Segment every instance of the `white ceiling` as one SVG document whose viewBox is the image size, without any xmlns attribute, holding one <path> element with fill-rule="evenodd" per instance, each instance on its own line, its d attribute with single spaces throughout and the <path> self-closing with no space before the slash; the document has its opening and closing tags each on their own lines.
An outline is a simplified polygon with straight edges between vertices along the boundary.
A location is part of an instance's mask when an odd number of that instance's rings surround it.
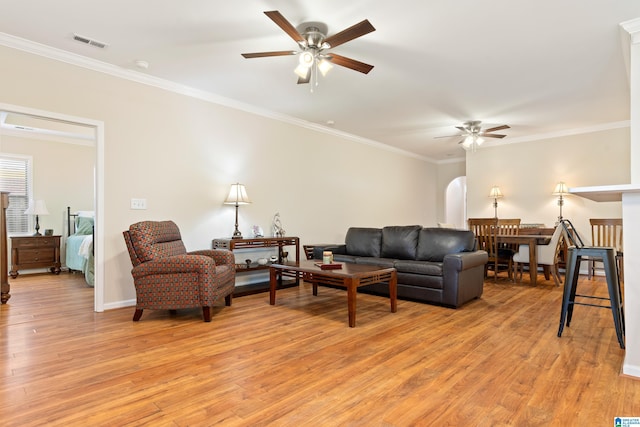
<svg viewBox="0 0 640 427">
<path fill-rule="evenodd" d="M 481 120 L 486 127 L 508 124 L 507 137 L 497 143 L 517 142 L 547 136 L 618 126 L 629 118 L 629 91 L 619 23 L 640 17 L 640 0 L 519 0 L 351 0 L 293 1 L 149 0 L 112 0 L 100 2 L 72 0 L 0 0 L 0 32 L 15 36 L 184 85 L 323 126 L 331 121 L 336 130 L 388 145 L 437 161 L 465 156 L 457 138 L 433 139 L 437 136 L 458 133 L 454 127 L 467 120 Z M 377 30 L 335 48 L 333 52 L 376 66 L 368 75 L 337 66 L 310 93 L 310 85 L 298 85 L 293 70 L 297 62 L 297 56 L 244 59 L 240 53 L 297 49 L 296 43 L 262 12 L 278 9 L 293 25 L 316 20 L 327 24 L 329 36 L 367 18 Z M 108 44 L 103 50 L 72 40 L 74 33 Z M 137 59 L 149 62 L 149 69 L 136 68 Z"/>
</svg>

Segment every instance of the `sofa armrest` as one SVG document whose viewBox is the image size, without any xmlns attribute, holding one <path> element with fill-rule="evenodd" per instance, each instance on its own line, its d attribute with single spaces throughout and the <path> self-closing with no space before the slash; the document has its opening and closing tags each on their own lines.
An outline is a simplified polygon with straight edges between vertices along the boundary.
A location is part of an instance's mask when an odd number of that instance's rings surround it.
<svg viewBox="0 0 640 427">
<path fill-rule="evenodd" d="M 313 259 L 321 260 L 323 256 L 323 251 L 330 251 L 334 254 L 346 254 L 346 244 L 324 244 L 322 245 L 314 245 L 313 254 Z"/>
<path fill-rule="evenodd" d="M 448 272 L 461 271 L 466 270 L 480 265 L 484 266 L 488 261 L 488 252 L 482 250 L 471 252 L 463 252 L 445 255 L 443 262 L 443 268 L 445 276 Z"/>
<path fill-rule="evenodd" d="M 485 267 L 488 260 L 488 253 L 482 250 L 471 252 L 464 252 L 445 255 L 443 262 L 443 287 L 442 304 L 452 307 L 457 307 L 470 300 L 481 296 L 483 292 L 484 276 Z"/>
</svg>

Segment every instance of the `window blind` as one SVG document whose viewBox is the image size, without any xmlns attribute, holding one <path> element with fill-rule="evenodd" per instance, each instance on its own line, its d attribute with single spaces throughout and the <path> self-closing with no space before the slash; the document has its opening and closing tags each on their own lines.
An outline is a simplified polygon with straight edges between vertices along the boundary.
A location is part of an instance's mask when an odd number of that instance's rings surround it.
<svg viewBox="0 0 640 427">
<path fill-rule="evenodd" d="M 0 153 L 0 191 L 9 192 L 9 206 L 6 211 L 7 217 L 7 229 L 8 233 L 24 233 L 29 231 L 29 216 L 23 213 L 28 207 L 30 196 L 31 162 L 30 157 L 8 155 Z"/>
</svg>

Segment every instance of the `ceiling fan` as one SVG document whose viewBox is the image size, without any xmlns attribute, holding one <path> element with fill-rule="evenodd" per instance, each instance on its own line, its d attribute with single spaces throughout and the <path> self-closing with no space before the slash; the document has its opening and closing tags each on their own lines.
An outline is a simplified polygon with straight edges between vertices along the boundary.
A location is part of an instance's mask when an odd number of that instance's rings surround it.
<svg viewBox="0 0 640 427">
<path fill-rule="evenodd" d="M 276 56 L 299 55 L 299 64 L 294 71 L 299 77 L 298 84 L 308 83 L 313 80 L 317 83 L 317 74 L 318 70 L 325 76 L 333 64 L 345 67 L 366 74 L 370 72 L 374 66 L 327 51 L 335 47 L 376 30 L 371 23 L 366 19 L 342 31 L 327 37 L 327 25 L 317 22 L 303 23 L 296 28 L 278 11 L 265 11 L 264 13 L 292 38 L 299 46 L 298 52 L 293 50 L 250 53 L 242 53 L 243 58 L 255 58 Z"/>
<path fill-rule="evenodd" d="M 483 130 L 481 127 L 481 121 L 467 121 L 461 126 L 456 126 L 462 133 L 460 134 L 434 137 L 437 138 L 462 137 L 464 138 L 458 143 L 461 144 L 465 150 L 469 150 L 474 151 L 484 142 L 484 138 L 503 138 L 507 135 L 501 134 L 494 134 L 493 132 L 511 128 L 507 125 L 502 125 Z"/>
</svg>

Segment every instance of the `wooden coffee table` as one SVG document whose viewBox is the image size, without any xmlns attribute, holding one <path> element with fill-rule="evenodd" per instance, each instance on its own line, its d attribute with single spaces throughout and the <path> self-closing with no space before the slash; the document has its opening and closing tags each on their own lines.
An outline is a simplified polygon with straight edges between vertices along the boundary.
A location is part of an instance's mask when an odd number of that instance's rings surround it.
<svg viewBox="0 0 640 427">
<path fill-rule="evenodd" d="M 276 291 L 279 279 L 283 276 L 298 278 L 300 277 L 305 281 L 313 284 L 313 295 L 317 295 L 318 284 L 342 287 L 347 288 L 348 318 L 350 327 L 354 327 L 356 322 L 356 296 L 358 287 L 381 282 L 388 282 L 391 312 L 395 313 L 397 309 L 397 274 L 395 268 L 385 268 L 369 265 L 364 265 L 348 263 L 342 263 L 342 269 L 323 270 L 316 265 L 317 260 L 302 260 L 298 263 L 289 265 L 281 264 L 271 264 L 270 269 L 270 304 L 275 306 Z"/>
</svg>

